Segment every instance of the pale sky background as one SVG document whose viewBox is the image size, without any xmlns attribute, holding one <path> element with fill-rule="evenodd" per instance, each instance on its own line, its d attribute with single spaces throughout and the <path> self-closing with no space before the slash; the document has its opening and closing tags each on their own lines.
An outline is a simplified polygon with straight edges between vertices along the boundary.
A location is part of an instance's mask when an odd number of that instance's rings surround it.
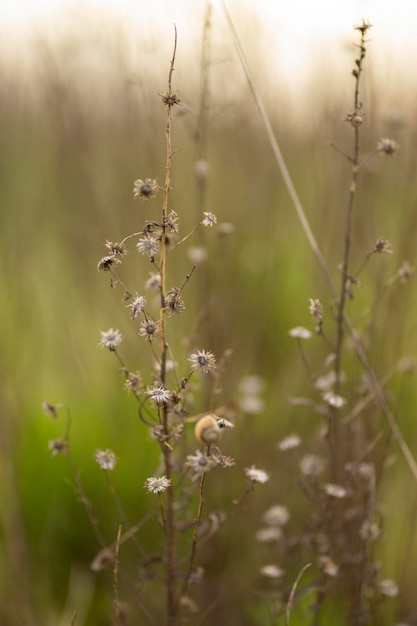
<svg viewBox="0 0 417 626">
<path fill-rule="evenodd" d="M 249 41 L 256 40 L 266 65 L 287 79 L 291 90 L 291 82 L 299 84 L 308 79 L 308 69 L 310 61 L 332 63 L 344 55 L 346 60 L 342 70 L 343 75 L 351 69 L 353 54 L 351 44 L 357 38 L 351 26 L 367 18 L 375 27 L 370 31 L 371 49 L 374 61 L 384 74 L 378 81 L 392 84 L 395 90 L 397 84 L 409 83 L 417 88 L 417 0 L 225 0 L 241 35 Z M 3 56 L 8 49 L 17 59 L 30 56 L 29 42 L 35 38 L 54 38 L 58 41 L 66 27 L 85 32 L 103 22 L 103 31 L 110 30 L 112 24 L 121 25 L 134 41 L 151 38 L 156 49 L 167 56 L 172 49 L 173 23 L 177 26 L 179 36 L 178 65 L 181 61 L 181 53 L 190 57 L 200 55 L 203 18 L 206 5 L 206 0 L 9 0 L 0 0 L 0 46 Z M 218 40 L 231 40 L 220 0 L 212 0 L 213 31 Z"/>
<path fill-rule="evenodd" d="M 234 18 L 238 20 L 240 15 L 254 13 L 258 14 L 271 45 L 291 52 L 287 57 L 305 61 L 309 55 L 311 42 L 329 41 L 350 35 L 352 25 L 359 22 L 362 17 L 368 19 L 375 27 L 372 32 L 372 39 L 378 46 L 382 43 L 396 54 L 411 47 L 416 53 L 417 1 L 411 0 L 305 0 L 227 0 L 227 4 Z M 82 12 L 92 10 L 97 17 L 103 12 L 117 16 L 139 35 L 154 28 L 163 38 L 165 33 L 171 32 L 174 21 L 183 39 L 191 36 L 205 7 L 205 0 L 13 0 L 9 2 L 2 0 L 0 4 L 0 33 L 3 40 L 10 42 L 13 38 L 25 36 L 36 31 L 49 30 L 69 19 L 74 8 Z M 219 0 L 213 0 L 214 13 L 221 13 L 221 4 Z M 408 59 L 415 67 L 415 60 Z"/>
</svg>

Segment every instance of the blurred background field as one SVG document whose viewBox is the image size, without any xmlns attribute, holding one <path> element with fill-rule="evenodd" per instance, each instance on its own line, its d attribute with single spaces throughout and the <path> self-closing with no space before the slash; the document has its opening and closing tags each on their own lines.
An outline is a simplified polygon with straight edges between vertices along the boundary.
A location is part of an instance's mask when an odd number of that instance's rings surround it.
<svg viewBox="0 0 417 626">
<path fill-rule="evenodd" d="M 25 39 L 18 55 L 5 50 L 0 66 L 1 304 L 1 373 L 0 624 L 8 625 L 69 625 L 76 609 L 79 624 L 108 624 L 112 601 L 110 573 L 93 574 L 89 567 L 98 549 L 82 508 L 73 491 L 64 457 L 51 458 L 47 441 L 62 436 L 63 424 L 43 415 L 42 401 L 69 405 L 72 413 L 72 455 L 109 541 L 115 538 L 118 523 L 103 477 L 92 456 L 97 448 L 112 448 L 120 459 L 113 480 L 131 520 L 138 520 L 150 505 L 142 486 L 160 462 L 138 418 L 134 399 L 125 394 L 115 359 L 98 347 L 100 332 L 114 326 L 125 335 L 124 356 L 134 369 L 149 371 L 150 356 L 130 325 L 119 291 L 110 289 L 107 275 L 96 273 L 97 262 L 105 253 L 104 240 L 117 241 L 141 228 L 144 215 L 156 210 L 133 199 L 132 189 L 135 178 L 165 178 L 164 108 L 158 95 L 165 88 L 174 32 L 133 31 L 113 17 L 76 10 L 66 26 Z M 207 146 L 209 173 L 205 208 L 234 228 L 228 234 L 204 232 L 178 252 L 172 267 L 172 283 L 179 283 L 192 264 L 189 254 L 190 245 L 206 246 L 208 255 L 187 286 L 187 311 L 174 322 L 172 341 L 187 357 L 189 345 L 213 350 L 218 356 L 228 349 L 234 351 L 223 379 L 220 403 L 241 397 L 242 378 L 260 376 L 264 406 L 258 414 L 241 412 L 223 450 L 238 460 L 220 487 L 210 484 L 207 500 L 214 509 L 226 506 L 243 489 L 242 469 L 253 463 L 271 473 L 272 480 L 252 495 L 242 516 L 216 538 L 216 550 L 204 554 L 215 606 L 204 623 L 270 624 L 258 572 L 267 555 L 254 536 L 265 508 L 276 502 L 287 505 L 301 526 L 305 503 L 290 464 L 278 453 L 275 443 L 293 431 L 307 438 L 318 429 L 320 419 L 305 408 L 288 405 L 287 397 L 305 393 L 307 379 L 289 329 L 298 325 L 314 328 L 308 312 L 309 298 L 319 298 L 330 311 L 331 297 L 292 208 L 219 8 L 212 13 Z M 246 10 L 235 15 L 256 80 L 303 205 L 336 282 L 342 247 L 343 218 L 348 188 L 349 165 L 328 143 L 350 150 L 352 130 L 340 119 L 351 109 L 353 48 L 339 40 L 337 58 L 330 46 L 321 50 L 298 82 L 276 71 L 258 15 Z M 366 122 L 363 133 L 363 154 L 372 151 L 380 137 L 396 138 L 402 148 L 394 159 L 373 158 L 362 174 L 354 219 L 353 266 L 358 267 L 379 236 L 391 240 L 394 254 L 371 258 L 348 312 L 362 330 L 370 320 L 359 316 L 374 299 L 379 286 L 396 273 L 404 260 L 416 264 L 416 75 L 387 62 L 395 55 L 380 38 L 370 44 L 368 65 L 362 82 Z M 387 625 L 417 617 L 415 583 L 417 572 L 416 485 L 395 445 L 391 444 L 394 463 L 381 484 L 381 503 L 387 524 L 380 550 L 385 577 L 397 580 L 401 595 L 386 606 Z M 172 206 L 179 214 L 184 235 L 201 219 L 194 164 L 200 156 L 197 141 L 204 3 L 200 3 L 186 39 L 178 28 L 178 52 L 174 82 L 183 103 L 175 117 Z M 380 377 L 401 358 L 417 356 L 415 277 L 405 284 L 395 283 L 377 305 L 371 361 Z M 401 429 L 416 456 L 416 375 L 398 374 L 387 388 Z M 123 277 L 139 294 L 151 270 L 132 247 Z M 312 362 L 318 365 L 325 352 L 315 339 L 309 346 Z M 146 541 L 157 544 L 158 527 L 145 526 Z M 200 323 L 203 307 L 209 314 Z"/>
</svg>

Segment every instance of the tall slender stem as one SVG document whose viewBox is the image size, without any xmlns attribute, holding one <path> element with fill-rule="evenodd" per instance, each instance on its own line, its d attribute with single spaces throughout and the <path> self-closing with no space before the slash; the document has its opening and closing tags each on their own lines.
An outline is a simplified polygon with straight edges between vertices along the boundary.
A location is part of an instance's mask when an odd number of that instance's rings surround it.
<svg viewBox="0 0 417 626">
<path fill-rule="evenodd" d="M 168 91 L 162 98 L 167 107 L 167 115 L 165 135 L 166 141 L 166 160 L 164 192 L 163 196 L 160 266 L 161 285 L 160 290 L 160 382 L 164 387 L 166 382 L 166 375 L 167 345 L 165 333 L 166 303 L 166 268 L 167 254 L 166 227 L 168 212 L 168 207 L 171 184 L 172 150 L 171 140 L 172 112 L 173 105 L 177 103 L 177 99 L 172 89 L 172 78 L 174 70 L 177 42 L 177 32 L 175 27 L 174 47 L 168 79 Z M 175 584 L 175 534 L 173 488 L 171 484 L 167 491 L 165 518 L 164 523 L 166 536 L 165 547 L 166 587 L 166 620 L 167 626 L 174 626 L 176 619 Z M 165 476 L 171 481 L 171 449 L 167 446 L 161 445 L 164 462 Z M 165 435 L 169 435 L 168 407 L 165 403 L 162 408 L 162 423 Z"/>
<path fill-rule="evenodd" d="M 352 121 L 353 131 L 353 153 L 349 159 L 352 164 L 352 170 L 346 209 L 344 236 L 344 247 L 341 271 L 341 277 L 340 294 L 337 308 L 336 329 L 336 342 L 334 366 L 335 380 L 335 393 L 339 395 L 341 384 L 341 373 L 343 342 L 345 331 L 345 310 L 349 280 L 349 266 L 351 246 L 352 218 L 356 194 L 359 169 L 360 143 L 360 125 Z M 333 478 L 337 481 L 339 474 L 339 469 L 343 464 L 343 459 L 340 453 L 339 436 L 339 423 L 337 409 L 333 408 L 328 424 L 329 432 L 329 443 L 331 455 Z M 364 23 L 364 27 L 359 29 L 361 33 L 361 38 L 359 47 L 360 53 L 355 62 L 355 67 L 353 74 L 355 78 L 354 101 L 354 112 L 347 117 L 352 120 L 358 119 L 361 111 L 361 104 L 359 98 L 359 92 L 360 82 L 366 50 L 365 43 L 366 28 Z"/>
</svg>

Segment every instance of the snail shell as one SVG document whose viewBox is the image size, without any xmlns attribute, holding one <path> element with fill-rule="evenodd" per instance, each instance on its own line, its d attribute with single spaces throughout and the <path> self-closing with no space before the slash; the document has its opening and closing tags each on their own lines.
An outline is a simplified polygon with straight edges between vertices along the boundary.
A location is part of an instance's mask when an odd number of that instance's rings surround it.
<svg viewBox="0 0 417 626">
<path fill-rule="evenodd" d="M 207 414 L 199 419 L 196 424 L 194 432 L 197 440 L 204 445 L 208 446 L 214 444 L 219 440 L 221 433 L 221 429 L 218 424 L 217 418 L 212 414 Z"/>
</svg>

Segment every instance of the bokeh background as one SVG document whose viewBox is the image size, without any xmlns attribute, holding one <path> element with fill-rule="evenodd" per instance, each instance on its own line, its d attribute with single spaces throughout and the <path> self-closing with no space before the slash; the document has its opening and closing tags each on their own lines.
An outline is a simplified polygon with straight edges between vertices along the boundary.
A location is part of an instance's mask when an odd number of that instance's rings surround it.
<svg viewBox="0 0 417 626">
<path fill-rule="evenodd" d="M 173 208 L 179 213 L 184 235 L 200 218 L 202 206 L 195 173 L 196 160 L 206 158 L 210 167 L 203 207 L 229 226 L 199 233 L 172 260 L 172 283 L 180 282 L 190 268 L 190 246 L 203 246 L 208 252 L 186 289 L 187 311 L 174 322 L 171 340 L 183 362 L 190 347 L 205 347 L 220 355 L 227 349 L 234 351 L 223 378 L 220 402 L 243 399 L 246 376 L 258 376 L 264 384 L 254 411 L 240 411 L 233 434 L 224 442 L 224 452 L 234 456 L 238 464 L 210 494 L 213 509 L 225 506 L 243 489 L 242 469 L 252 463 L 271 472 L 272 480 L 254 494 L 244 513 L 213 547 L 223 558 L 206 558 L 224 624 L 265 624 L 258 570 L 267 556 L 253 537 L 265 508 L 278 501 L 294 511 L 295 526 L 302 524 L 305 505 L 291 467 L 278 454 L 275 443 L 294 430 L 307 439 L 320 427 L 317 416 L 288 404 L 287 397 L 306 392 L 307 379 L 288 329 L 297 325 L 314 326 L 308 311 L 309 298 L 318 296 L 329 310 L 332 301 L 288 197 L 234 48 L 221 5 L 213 3 L 208 34 L 207 138 L 202 145 L 199 130 L 205 2 L 148 2 L 121 5 L 76 3 L 50 9 L 36 2 L 21 7 L 18 15 L 2 9 L 0 79 L 1 291 L 0 624 L 67 625 L 77 609 L 77 624 L 110 624 L 111 584 L 109 573 L 94 575 L 89 566 L 97 551 L 95 539 L 71 485 L 65 457 L 51 458 L 47 442 L 63 435 L 64 419 L 52 420 L 41 411 L 42 401 L 69 405 L 72 413 L 71 454 L 110 541 L 116 535 L 117 517 L 103 477 L 92 456 L 97 448 L 112 448 L 120 459 L 113 480 L 132 520 L 138 520 L 150 506 L 142 482 L 156 471 L 159 458 L 137 415 L 134 399 L 125 394 L 115 359 L 98 347 L 100 331 L 116 326 L 125 335 L 124 356 L 133 369 L 149 372 L 152 360 L 128 320 L 120 292 L 110 289 L 108 277 L 95 270 L 106 240 L 118 241 L 141 228 L 148 206 L 132 199 L 133 180 L 140 177 L 165 178 L 164 109 L 157 94 L 165 89 L 173 42 L 173 22 L 178 26 L 178 47 L 174 83 L 183 103 L 174 120 Z M 391 240 L 394 253 L 371 259 L 349 311 L 361 330 L 368 324 L 362 313 L 370 305 L 376 320 L 370 360 L 381 376 L 401 358 L 417 355 L 415 280 L 395 285 L 375 304 L 378 287 L 396 273 L 403 261 L 416 262 L 416 48 L 411 36 L 417 25 L 414 3 L 354 2 L 347 8 L 314 2 L 314 13 L 303 3 L 292 3 L 292 10 L 235 0 L 228 5 L 305 211 L 336 281 L 342 252 L 343 218 L 349 182 L 349 164 L 328 143 L 350 150 L 352 130 L 340 119 L 353 107 L 354 24 L 366 17 L 374 24 L 361 91 L 366 115 L 362 138 L 363 155 L 372 151 L 380 137 L 396 138 L 402 148 L 394 159 L 373 158 L 363 173 L 354 217 L 353 266 L 358 267 L 379 236 Z M 380 500 L 387 527 L 379 549 L 384 576 L 397 580 L 401 595 L 387 607 L 387 624 L 417 617 L 415 586 L 417 572 L 416 485 L 396 446 L 392 443 L 392 466 L 381 483 Z M 393 378 L 388 392 L 401 429 L 416 456 L 416 395 L 414 375 Z M 151 269 L 133 248 L 124 269 L 126 282 L 140 293 Z M 317 341 L 311 345 L 311 358 L 318 368 L 325 353 Z M 249 596 L 258 609 L 242 609 L 242 592 Z M 157 529 L 147 528 L 145 540 L 157 546 Z"/>
</svg>

